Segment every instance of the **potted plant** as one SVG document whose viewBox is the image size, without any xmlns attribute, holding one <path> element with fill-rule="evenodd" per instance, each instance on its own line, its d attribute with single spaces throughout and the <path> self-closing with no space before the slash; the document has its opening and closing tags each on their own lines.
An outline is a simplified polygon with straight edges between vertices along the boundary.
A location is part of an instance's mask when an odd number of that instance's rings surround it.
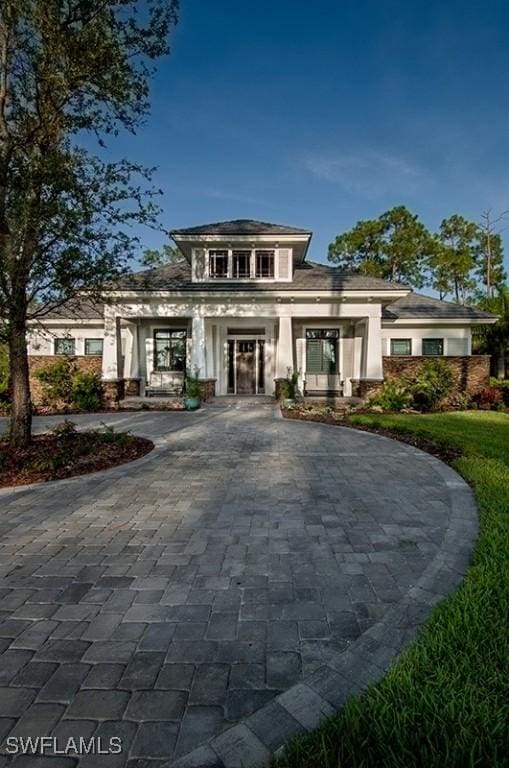
<svg viewBox="0 0 509 768">
<path fill-rule="evenodd" d="M 195 375 L 189 374 L 186 375 L 184 397 L 184 406 L 186 410 L 197 410 L 200 406 L 201 385 L 198 376 L 198 371 L 196 371 Z"/>
<path fill-rule="evenodd" d="M 299 372 L 288 369 L 288 374 L 286 380 L 284 381 L 282 390 L 283 396 L 283 403 L 286 408 L 295 404 L 297 393 L 298 395 L 298 386 Z"/>
</svg>

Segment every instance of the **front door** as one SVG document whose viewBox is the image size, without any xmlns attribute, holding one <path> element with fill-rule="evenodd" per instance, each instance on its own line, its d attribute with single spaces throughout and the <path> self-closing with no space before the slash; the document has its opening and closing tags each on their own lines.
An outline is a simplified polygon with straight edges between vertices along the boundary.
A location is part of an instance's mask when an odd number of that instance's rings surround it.
<svg viewBox="0 0 509 768">
<path fill-rule="evenodd" d="M 256 394 L 256 341 L 239 341 L 237 342 L 236 365 L 237 385 L 236 389 L 238 394 Z"/>
</svg>

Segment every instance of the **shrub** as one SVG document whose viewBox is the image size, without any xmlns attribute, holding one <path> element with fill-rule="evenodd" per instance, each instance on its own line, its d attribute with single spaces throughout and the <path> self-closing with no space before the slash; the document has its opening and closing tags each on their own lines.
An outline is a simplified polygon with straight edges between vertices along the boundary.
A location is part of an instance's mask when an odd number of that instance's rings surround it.
<svg viewBox="0 0 509 768">
<path fill-rule="evenodd" d="M 73 377 L 75 373 L 75 365 L 68 359 L 64 357 L 62 359 L 49 364 L 41 368 L 34 373 L 34 377 L 41 382 L 43 390 L 43 395 L 46 402 L 53 404 L 59 401 L 68 404 L 71 402 L 71 396 L 73 385 Z"/>
<path fill-rule="evenodd" d="M 75 423 L 67 419 L 63 420 L 65 421 L 60 422 L 53 427 L 51 431 L 54 435 L 60 438 L 65 438 L 70 437 L 75 435 L 77 431 Z"/>
<path fill-rule="evenodd" d="M 102 422 L 101 425 L 103 429 L 98 434 L 101 442 L 111 444 L 115 443 L 123 447 L 133 441 L 134 439 L 130 432 L 117 432 L 113 426 Z"/>
<path fill-rule="evenodd" d="M 489 385 L 500 390 L 502 394 L 503 401 L 506 406 L 509 407 L 509 379 L 499 379 L 491 377 L 489 381 Z"/>
<path fill-rule="evenodd" d="M 410 391 L 413 397 L 413 403 L 416 408 L 427 411 L 437 407 L 442 400 L 448 396 L 452 392 L 454 385 L 454 374 L 450 365 L 444 360 L 428 360 L 418 369 L 412 382 L 409 382 Z"/>
<path fill-rule="evenodd" d="M 298 386 L 299 372 L 297 371 L 291 372 L 290 367 L 288 370 L 288 374 L 282 385 L 281 391 L 284 398 L 294 400 L 298 392 Z"/>
<path fill-rule="evenodd" d="M 472 406 L 472 397 L 469 393 L 465 392 L 457 392 L 452 395 L 448 400 L 448 405 L 457 410 L 469 410 Z"/>
<path fill-rule="evenodd" d="M 399 411 L 410 406 L 412 400 L 412 396 L 405 382 L 389 379 L 384 382 L 380 391 L 369 400 L 369 405 L 381 408 L 385 411 Z"/>
<path fill-rule="evenodd" d="M 480 390 L 475 396 L 475 400 L 480 410 L 490 410 L 497 409 L 503 402 L 502 392 L 500 388 L 489 386 Z"/>
<path fill-rule="evenodd" d="M 77 371 L 74 375 L 72 380 L 71 399 L 72 403 L 80 410 L 91 411 L 97 410 L 100 406 L 101 402 L 101 382 L 99 376 L 93 373 L 86 373 Z"/>
<path fill-rule="evenodd" d="M 201 398 L 201 384 L 199 378 L 198 379 L 199 373 L 197 370 L 193 376 L 190 372 L 186 375 L 185 384 L 185 396 L 188 398 Z"/>
</svg>

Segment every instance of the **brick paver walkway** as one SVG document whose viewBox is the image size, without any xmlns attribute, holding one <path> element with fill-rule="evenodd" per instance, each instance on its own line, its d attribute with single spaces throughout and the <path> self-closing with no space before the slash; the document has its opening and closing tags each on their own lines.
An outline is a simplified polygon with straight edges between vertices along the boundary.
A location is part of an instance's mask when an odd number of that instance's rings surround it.
<svg viewBox="0 0 509 768">
<path fill-rule="evenodd" d="M 476 530 L 475 511 L 469 489 L 452 471 L 430 456 L 390 440 L 355 431 L 278 419 L 272 406 L 245 408 L 208 408 L 199 413 L 149 413 L 108 415 L 107 421 L 157 439 L 157 450 L 138 462 L 91 476 L 0 493 L 0 737 L 55 735 L 61 747 L 70 737 L 117 736 L 123 740 L 121 755 L 80 757 L 79 767 L 248 766 L 264 760 L 292 734 L 309 728 L 380 674 L 415 633 L 434 603 L 456 585 L 466 567 Z M 73 766 L 79 762 L 73 758 L 16 758 L 15 766 Z M 79 417 L 82 424 L 102 421 L 96 417 Z"/>
</svg>

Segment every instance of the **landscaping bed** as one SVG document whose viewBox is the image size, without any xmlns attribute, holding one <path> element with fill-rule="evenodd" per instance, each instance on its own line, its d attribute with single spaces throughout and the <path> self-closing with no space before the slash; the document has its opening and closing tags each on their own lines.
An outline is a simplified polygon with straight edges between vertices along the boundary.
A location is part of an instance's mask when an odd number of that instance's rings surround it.
<svg viewBox="0 0 509 768">
<path fill-rule="evenodd" d="M 0 488 L 16 486 L 37 482 L 43 482 L 96 472 L 135 460 L 148 453 L 154 446 L 151 440 L 116 431 L 107 427 L 102 431 L 89 431 L 79 432 L 67 421 L 50 432 L 34 436 L 29 446 L 25 449 L 13 451 L 6 440 L 0 441 Z"/>
<path fill-rule="evenodd" d="M 304 421 L 308 421 L 372 432 L 386 437 L 393 438 L 427 452 L 437 457 L 450 465 L 461 455 L 461 451 L 443 441 L 437 440 L 430 437 L 400 430 L 386 428 L 380 424 L 376 426 L 361 422 L 362 411 L 350 414 L 346 411 L 325 411 L 321 413 L 297 409 L 287 409 L 282 407 L 281 411 L 284 418 Z"/>
<path fill-rule="evenodd" d="M 381 680 L 368 688 L 364 694 L 350 699 L 341 710 L 308 736 L 297 737 L 274 763 L 279 768 L 321 768 L 325 766 L 347 768 L 477 768 L 506 766 L 509 749 L 509 718 L 507 632 L 509 615 L 509 414 L 484 411 L 465 411 L 452 413 L 403 414 L 351 413 L 343 425 L 373 431 L 424 447 L 426 439 L 433 444 L 446 447 L 457 456 L 449 459 L 455 469 L 473 488 L 479 510 L 480 532 L 470 568 L 458 590 L 437 606 L 424 626 L 419 639 L 409 646 Z"/>
</svg>

